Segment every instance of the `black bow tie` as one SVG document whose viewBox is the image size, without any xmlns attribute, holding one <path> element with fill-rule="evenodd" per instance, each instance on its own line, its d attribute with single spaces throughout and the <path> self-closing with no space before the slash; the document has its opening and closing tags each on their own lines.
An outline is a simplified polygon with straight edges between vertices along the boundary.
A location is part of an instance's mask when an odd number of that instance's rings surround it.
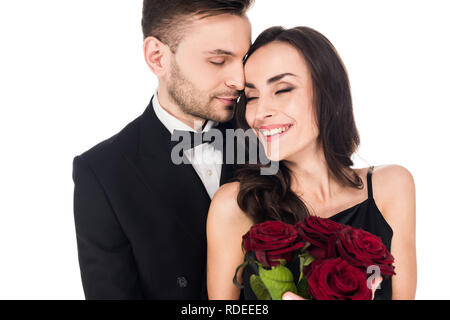
<svg viewBox="0 0 450 320">
<path fill-rule="evenodd" d="M 176 145 L 179 143 L 183 143 L 183 150 L 186 150 L 194 148 L 199 145 L 205 143 L 210 143 L 214 141 L 214 138 L 210 136 L 205 139 L 204 134 L 208 133 L 206 132 L 196 132 L 183 130 L 179 130 L 175 129 L 172 136 L 172 145 Z"/>
</svg>

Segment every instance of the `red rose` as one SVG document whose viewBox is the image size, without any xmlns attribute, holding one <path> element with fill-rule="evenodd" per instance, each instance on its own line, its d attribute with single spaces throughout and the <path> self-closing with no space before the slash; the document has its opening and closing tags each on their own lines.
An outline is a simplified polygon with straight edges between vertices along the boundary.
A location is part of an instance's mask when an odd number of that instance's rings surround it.
<svg viewBox="0 0 450 320">
<path fill-rule="evenodd" d="M 341 257 L 354 266 L 359 268 L 365 273 L 370 265 L 376 265 L 380 268 L 380 272 L 385 275 L 393 275 L 395 274 L 393 265 L 394 259 L 385 246 L 380 238 L 372 234 L 361 229 L 357 229 L 352 227 L 347 227 L 334 235 L 335 239 L 331 240 L 335 243 L 329 246 L 328 257 Z"/>
<path fill-rule="evenodd" d="M 312 263 L 310 272 L 308 276 L 309 293 L 314 299 L 321 300 L 372 300 L 372 291 L 368 288 L 366 275 L 359 269 L 350 265 L 344 260 L 340 258 L 332 258 L 334 259 L 317 260 Z"/>
<path fill-rule="evenodd" d="M 321 259 L 325 258 L 328 250 L 328 243 L 331 236 L 335 233 L 341 230 L 347 226 L 342 225 L 329 219 L 322 218 L 314 216 L 310 216 L 303 221 L 296 224 L 297 230 L 300 236 L 303 241 L 307 241 L 311 243 L 311 245 L 308 249 L 311 255 L 312 255 L 317 259 Z"/>
<path fill-rule="evenodd" d="M 281 263 L 277 259 L 283 259 L 289 262 L 292 258 L 293 252 L 304 246 L 304 242 L 299 242 L 298 233 L 296 229 L 293 225 L 287 224 L 280 221 L 267 221 L 262 223 L 254 225 L 247 234 L 243 235 L 243 245 L 246 250 L 254 252 L 258 261 L 262 263 L 265 266 L 276 266 Z"/>
</svg>

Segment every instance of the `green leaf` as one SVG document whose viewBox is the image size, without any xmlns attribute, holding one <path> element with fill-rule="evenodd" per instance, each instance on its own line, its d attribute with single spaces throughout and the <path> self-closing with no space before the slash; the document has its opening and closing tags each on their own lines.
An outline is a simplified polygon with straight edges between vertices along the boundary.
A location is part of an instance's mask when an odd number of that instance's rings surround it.
<svg viewBox="0 0 450 320">
<path fill-rule="evenodd" d="M 303 255 L 299 255 L 299 262 L 300 260 L 299 266 L 300 270 L 299 268 L 300 273 L 298 281 L 298 285 L 303 277 L 303 268 L 305 259 Z"/>
<path fill-rule="evenodd" d="M 268 270 L 263 268 L 262 265 L 259 265 L 259 273 L 261 280 L 269 292 L 273 300 L 282 300 L 282 296 L 285 292 L 289 291 L 297 294 L 297 288 L 295 284 L 293 275 L 289 269 L 283 265 L 279 265 Z"/>
<path fill-rule="evenodd" d="M 271 300 L 271 296 L 269 292 L 262 281 L 260 277 L 254 274 L 250 276 L 250 285 L 258 300 Z"/>
<path fill-rule="evenodd" d="M 308 253 L 308 254 L 305 255 L 305 259 L 303 265 L 303 266 L 307 266 L 311 264 L 315 259 L 312 255 Z"/>
<path fill-rule="evenodd" d="M 308 289 L 309 287 L 308 282 L 306 278 L 302 278 L 298 285 L 298 294 L 302 297 L 306 299 L 311 299 L 310 295 L 309 294 Z"/>
<path fill-rule="evenodd" d="M 303 278 L 303 267 L 306 266 L 307 266 L 312 263 L 315 259 L 312 255 L 307 252 L 304 253 L 299 255 L 300 264 L 299 262 L 300 270 L 300 275 L 298 281 L 298 286 L 299 286 L 301 281 Z"/>
</svg>

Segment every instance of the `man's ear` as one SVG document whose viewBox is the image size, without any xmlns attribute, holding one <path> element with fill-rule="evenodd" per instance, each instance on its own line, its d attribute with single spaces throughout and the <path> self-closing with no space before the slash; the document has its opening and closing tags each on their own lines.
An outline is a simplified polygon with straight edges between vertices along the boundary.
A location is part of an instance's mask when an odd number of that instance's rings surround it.
<svg viewBox="0 0 450 320">
<path fill-rule="evenodd" d="M 167 63 L 169 60 L 168 54 L 169 56 L 170 51 L 169 47 L 163 43 L 158 39 L 154 37 L 148 36 L 144 41 L 143 47 L 144 51 L 145 61 L 152 71 L 156 76 L 162 76 L 166 71 L 167 67 Z"/>
</svg>

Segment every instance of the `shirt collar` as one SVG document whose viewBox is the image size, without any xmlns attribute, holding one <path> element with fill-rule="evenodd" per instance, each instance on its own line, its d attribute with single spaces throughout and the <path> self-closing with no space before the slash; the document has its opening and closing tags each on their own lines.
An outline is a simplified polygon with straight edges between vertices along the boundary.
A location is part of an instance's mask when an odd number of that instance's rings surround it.
<svg viewBox="0 0 450 320">
<path fill-rule="evenodd" d="M 189 131 L 195 132 L 195 130 L 172 115 L 168 112 L 160 105 L 158 97 L 158 90 L 156 90 L 154 95 L 153 102 L 153 107 L 156 115 L 161 122 L 168 130 L 172 135 L 174 130 L 178 130 Z M 218 122 L 213 121 L 208 119 L 207 122 L 202 131 L 205 132 L 218 125 Z"/>
</svg>

